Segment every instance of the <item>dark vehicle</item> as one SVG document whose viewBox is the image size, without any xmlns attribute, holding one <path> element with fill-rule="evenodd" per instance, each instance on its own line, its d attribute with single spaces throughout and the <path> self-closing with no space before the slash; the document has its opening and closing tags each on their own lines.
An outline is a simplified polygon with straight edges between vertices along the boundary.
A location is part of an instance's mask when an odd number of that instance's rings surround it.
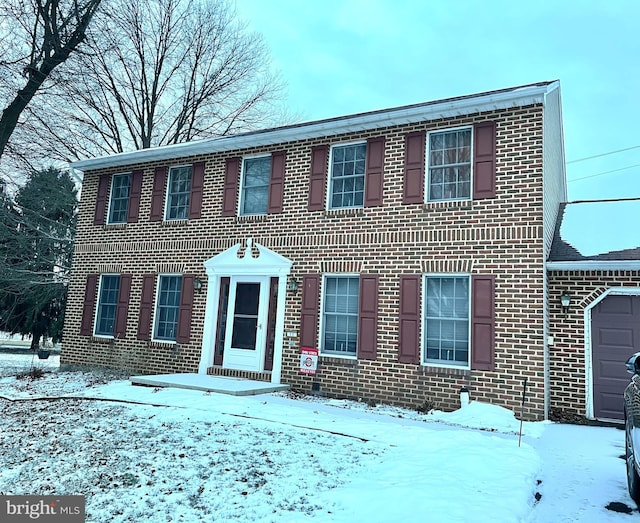
<svg viewBox="0 0 640 523">
<path fill-rule="evenodd" d="M 633 375 L 631 381 L 625 390 L 624 395 L 625 433 L 626 461 L 627 480 L 629 493 L 632 499 L 640 505 L 640 478 L 639 474 L 640 468 L 640 352 L 633 354 L 626 363 L 627 371 Z"/>
</svg>

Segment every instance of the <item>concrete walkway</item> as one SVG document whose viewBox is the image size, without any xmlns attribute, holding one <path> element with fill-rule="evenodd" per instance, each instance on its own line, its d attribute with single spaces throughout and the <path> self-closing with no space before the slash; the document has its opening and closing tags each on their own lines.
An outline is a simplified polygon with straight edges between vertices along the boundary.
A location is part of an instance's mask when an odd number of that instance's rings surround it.
<svg viewBox="0 0 640 523">
<path fill-rule="evenodd" d="M 130 379 L 132 385 L 140 385 L 158 387 L 170 387 L 206 391 L 239 396 L 255 395 L 268 393 L 285 390 L 289 389 L 289 385 L 277 384 L 240 378 L 231 377 L 215 376 L 192 373 L 184 373 L 182 374 L 172 374 L 152 375 L 132 376 Z"/>
</svg>

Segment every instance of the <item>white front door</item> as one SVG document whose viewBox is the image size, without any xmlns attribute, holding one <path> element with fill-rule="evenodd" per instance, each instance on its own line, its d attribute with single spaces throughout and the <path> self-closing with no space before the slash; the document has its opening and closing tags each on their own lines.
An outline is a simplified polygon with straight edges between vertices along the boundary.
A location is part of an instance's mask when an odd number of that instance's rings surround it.
<svg viewBox="0 0 640 523">
<path fill-rule="evenodd" d="M 223 366 L 227 368 L 255 371 L 263 371 L 266 342 L 267 318 L 269 299 L 269 277 L 236 276 L 230 278 L 229 300 L 228 298 L 224 343 L 224 355 Z"/>
</svg>

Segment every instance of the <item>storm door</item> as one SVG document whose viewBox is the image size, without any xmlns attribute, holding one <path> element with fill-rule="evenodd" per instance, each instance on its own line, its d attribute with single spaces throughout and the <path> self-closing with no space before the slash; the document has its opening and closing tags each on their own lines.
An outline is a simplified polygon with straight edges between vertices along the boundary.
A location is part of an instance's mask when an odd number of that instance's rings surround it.
<svg viewBox="0 0 640 523">
<path fill-rule="evenodd" d="M 224 320 L 217 328 L 224 329 L 223 367 L 229 368 L 256 371 L 263 371 L 266 340 L 267 316 L 269 300 L 269 277 L 230 277 L 229 291 Z"/>
</svg>

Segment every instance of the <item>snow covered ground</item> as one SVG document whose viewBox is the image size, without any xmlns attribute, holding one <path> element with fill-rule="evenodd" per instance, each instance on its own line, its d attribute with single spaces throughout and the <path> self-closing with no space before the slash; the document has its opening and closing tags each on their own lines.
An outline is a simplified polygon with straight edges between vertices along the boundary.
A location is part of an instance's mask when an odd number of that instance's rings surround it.
<svg viewBox="0 0 640 523">
<path fill-rule="evenodd" d="M 611 428 L 524 422 L 523 446 L 518 446 L 519 421 L 506 409 L 476 402 L 456 412 L 425 415 L 404 409 L 282 394 L 238 397 L 188 390 L 133 387 L 126 381 L 105 379 L 97 374 L 51 372 L 36 380 L 14 378 L 17 372 L 30 369 L 32 356 L 0 356 L 0 410 L 3 418 L 0 433 L 0 494 L 85 494 L 87 501 L 87 522 L 239 521 L 244 522 L 527 522 L 623 522 L 638 517 L 606 509 L 611 502 L 615 508 L 636 507 L 626 493 L 624 462 L 624 431 Z M 59 358 L 32 361 L 55 371 Z"/>
</svg>

